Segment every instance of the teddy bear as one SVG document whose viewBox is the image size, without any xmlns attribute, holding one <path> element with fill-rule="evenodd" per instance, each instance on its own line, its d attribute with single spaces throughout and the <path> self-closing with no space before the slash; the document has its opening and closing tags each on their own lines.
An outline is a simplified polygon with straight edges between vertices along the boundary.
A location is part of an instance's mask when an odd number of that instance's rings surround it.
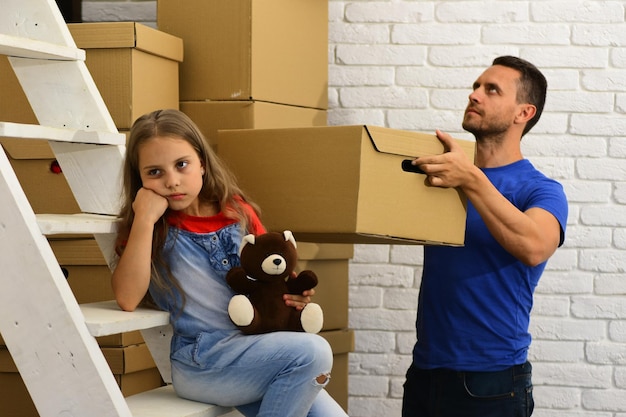
<svg viewBox="0 0 626 417">
<path fill-rule="evenodd" d="M 309 303 L 301 310 L 285 305 L 283 294 L 299 294 L 316 286 L 318 282 L 316 274 L 308 269 L 296 275 L 294 271 L 298 257 L 296 241 L 291 231 L 268 232 L 257 236 L 250 234 L 245 236 L 239 249 L 240 253 L 241 266 L 234 267 L 229 270 L 226 277 L 227 283 L 237 294 L 232 297 L 228 306 L 228 314 L 233 323 L 245 334 L 258 334 L 276 331 L 302 331 L 310 333 L 319 333 L 323 324 L 323 311 L 317 303 Z"/>
</svg>

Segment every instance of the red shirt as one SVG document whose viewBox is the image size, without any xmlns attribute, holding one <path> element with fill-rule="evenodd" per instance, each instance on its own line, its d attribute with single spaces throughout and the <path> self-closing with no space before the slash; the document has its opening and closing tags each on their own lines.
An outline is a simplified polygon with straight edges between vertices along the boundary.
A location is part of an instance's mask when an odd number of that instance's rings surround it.
<svg viewBox="0 0 626 417">
<path fill-rule="evenodd" d="M 169 225 L 180 228 L 184 230 L 196 233 L 209 233 L 214 232 L 232 224 L 237 223 L 237 220 L 226 216 L 223 210 L 215 215 L 206 217 L 202 216 L 191 216 L 178 211 L 170 211 L 167 216 L 167 221 Z M 247 232 L 256 235 L 262 234 L 266 231 L 255 212 L 250 205 L 242 200 L 239 201 L 244 207 L 248 216 Z"/>
</svg>

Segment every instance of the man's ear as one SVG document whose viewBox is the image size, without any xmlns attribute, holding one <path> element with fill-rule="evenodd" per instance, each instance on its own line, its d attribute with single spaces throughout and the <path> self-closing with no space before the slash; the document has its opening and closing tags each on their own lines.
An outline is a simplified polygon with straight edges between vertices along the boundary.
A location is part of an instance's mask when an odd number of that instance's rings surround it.
<svg viewBox="0 0 626 417">
<path fill-rule="evenodd" d="M 515 118 L 515 123 L 526 123 L 532 119 L 535 115 L 537 110 L 535 106 L 529 103 L 520 105 L 520 108 Z"/>
</svg>

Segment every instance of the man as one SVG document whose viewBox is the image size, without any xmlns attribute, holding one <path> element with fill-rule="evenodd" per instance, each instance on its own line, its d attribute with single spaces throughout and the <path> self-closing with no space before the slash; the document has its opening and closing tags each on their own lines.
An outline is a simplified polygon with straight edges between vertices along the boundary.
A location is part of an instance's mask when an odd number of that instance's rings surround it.
<svg viewBox="0 0 626 417">
<path fill-rule="evenodd" d="M 537 123 L 544 107 L 547 85 L 545 78 L 535 66 L 519 58 L 504 56 L 495 59 L 473 84 L 462 126 L 475 136 L 477 149 L 475 162 L 470 161 L 447 133 L 435 132 L 448 151 L 441 155 L 417 158 L 413 163 L 424 171 L 431 186 L 457 188 L 469 198 L 465 247 L 430 246 L 424 248 L 424 266 L 418 306 L 417 339 L 404 388 L 403 417 L 525 417 L 531 415 L 534 405 L 532 396 L 531 365 L 526 358 L 531 339 L 528 329 L 533 292 L 549 258 L 563 242 L 567 216 L 567 202 L 561 185 L 540 173 L 521 155 L 521 138 Z"/>
</svg>

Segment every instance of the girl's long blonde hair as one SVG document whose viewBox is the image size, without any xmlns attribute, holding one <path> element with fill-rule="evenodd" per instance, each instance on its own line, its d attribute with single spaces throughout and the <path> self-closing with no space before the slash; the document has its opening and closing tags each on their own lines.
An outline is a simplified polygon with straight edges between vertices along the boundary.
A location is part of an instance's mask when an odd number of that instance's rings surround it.
<svg viewBox="0 0 626 417">
<path fill-rule="evenodd" d="M 123 200 L 120 214 L 121 222 L 118 237 L 118 243 L 123 242 L 127 239 L 134 219 L 132 204 L 142 184 L 139 168 L 139 151 L 142 145 L 156 137 L 172 137 L 185 140 L 195 149 L 205 169 L 202 187 L 198 197 L 202 203 L 214 203 L 226 216 L 238 221 L 245 235 L 249 222 L 248 213 L 242 203 L 244 202 L 250 205 L 259 216 L 259 208 L 247 198 L 237 184 L 234 176 L 214 152 L 196 125 L 186 114 L 174 109 L 166 109 L 152 112 L 139 117 L 134 123 L 130 132 L 123 169 Z M 162 253 L 168 228 L 165 214 L 155 225 L 152 246 L 152 268 L 151 279 L 158 289 L 173 297 L 173 286 L 184 298 L 179 282 L 173 275 L 165 261 Z M 158 266 L 167 272 L 167 277 L 160 275 Z"/>
</svg>

